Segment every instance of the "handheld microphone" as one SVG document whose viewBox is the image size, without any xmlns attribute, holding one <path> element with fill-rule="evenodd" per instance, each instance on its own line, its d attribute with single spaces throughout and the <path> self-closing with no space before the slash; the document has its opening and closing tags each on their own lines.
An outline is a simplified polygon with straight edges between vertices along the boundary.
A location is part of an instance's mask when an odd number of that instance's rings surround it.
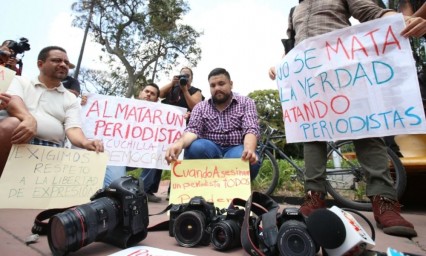
<svg viewBox="0 0 426 256">
<path fill-rule="evenodd" d="M 315 211 L 307 218 L 306 223 L 308 231 L 312 237 L 330 256 L 347 255 L 360 255 L 368 249 L 374 248 L 375 243 L 367 233 L 351 214 L 335 206 L 334 206 L 329 209 L 319 209 Z"/>
</svg>

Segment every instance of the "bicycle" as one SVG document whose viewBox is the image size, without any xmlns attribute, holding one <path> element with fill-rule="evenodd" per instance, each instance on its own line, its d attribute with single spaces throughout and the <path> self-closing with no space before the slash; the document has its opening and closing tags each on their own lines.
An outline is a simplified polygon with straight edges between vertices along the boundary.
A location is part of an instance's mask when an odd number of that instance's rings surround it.
<svg viewBox="0 0 426 256">
<path fill-rule="evenodd" d="M 366 180 L 365 172 L 359 163 L 354 152 L 354 146 L 351 140 L 345 141 L 327 142 L 327 158 L 328 156 L 326 171 L 326 190 L 336 201 L 345 207 L 363 211 L 367 211 L 372 209 L 371 203 L 369 199 L 365 194 Z M 272 152 L 276 153 L 285 161 L 286 161 L 296 170 L 293 179 L 304 185 L 304 168 L 300 166 L 281 150 L 273 141 L 277 139 L 281 140 L 285 138 L 285 134 L 279 132 L 268 125 L 262 131 L 263 136 L 257 148 L 262 166 L 267 165 L 271 167 L 267 168 L 270 172 L 263 170 L 258 175 L 268 176 L 271 182 L 260 187 L 260 191 L 267 194 L 272 194 L 278 185 L 280 171 L 278 163 Z M 405 190 L 406 184 L 406 175 L 405 170 L 398 156 L 388 147 L 387 152 L 391 174 L 394 181 L 394 188 L 396 189 L 398 198 L 402 196 Z"/>
</svg>

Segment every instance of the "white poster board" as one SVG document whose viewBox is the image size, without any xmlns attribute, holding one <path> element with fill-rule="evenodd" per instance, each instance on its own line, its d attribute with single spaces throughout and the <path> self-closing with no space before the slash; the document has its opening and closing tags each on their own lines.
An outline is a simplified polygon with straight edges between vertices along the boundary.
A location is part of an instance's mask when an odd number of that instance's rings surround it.
<svg viewBox="0 0 426 256">
<path fill-rule="evenodd" d="M 304 40 L 288 53 L 276 67 L 278 88 L 283 111 L 283 119 L 288 142 L 325 141 L 374 137 L 401 134 L 426 133 L 425 119 L 414 60 L 408 39 L 401 37 L 400 33 L 405 26 L 403 16 L 399 14 L 368 22 Z"/>
<path fill-rule="evenodd" d="M 109 159 L 108 164 L 115 166 L 126 166 L 165 169 L 171 169 L 165 160 L 165 152 L 170 145 L 180 138 L 186 126 L 186 121 L 184 117 L 186 109 L 170 105 L 139 100 L 94 94 L 89 94 L 87 103 L 82 108 L 83 131 L 88 138 L 95 138 L 103 140 L 105 150 L 109 155 Z"/>
</svg>

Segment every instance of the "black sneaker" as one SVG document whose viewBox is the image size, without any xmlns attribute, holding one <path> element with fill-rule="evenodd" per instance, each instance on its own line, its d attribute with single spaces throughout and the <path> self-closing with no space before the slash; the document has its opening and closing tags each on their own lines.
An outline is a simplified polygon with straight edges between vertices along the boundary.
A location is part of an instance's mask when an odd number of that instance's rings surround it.
<svg viewBox="0 0 426 256">
<path fill-rule="evenodd" d="M 155 194 L 147 193 L 147 196 L 148 202 L 160 202 L 161 200 L 161 198 L 154 195 Z"/>
</svg>

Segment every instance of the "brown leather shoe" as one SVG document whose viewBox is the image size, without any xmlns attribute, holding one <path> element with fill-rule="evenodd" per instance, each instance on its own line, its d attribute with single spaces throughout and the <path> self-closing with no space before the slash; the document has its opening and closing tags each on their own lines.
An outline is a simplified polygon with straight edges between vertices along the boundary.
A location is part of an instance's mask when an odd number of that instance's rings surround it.
<svg viewBox="0 0 426 256">
<path fill-rule="evenodd" d="M 417 236 L 414 226 L 400 215 L 400 209 L 401 205 L 396 201 L 390 199 L 379 195 L 377 195 L 370 198 L 372 202 L 374 217 L 377 223 L 377 227 L 383 229 L 383 232 L 389 235 L 408 237 L 408 238 Z"/>
<path fill-rule="evenodd" d="M 324 193 L 318 192 L 309 191 L 305 196 L 304 198 L 304 202 L 299 209 L 300 213 L 306 217 L 308 216 L 315 210 L 323 208 L 326 208 L 325 197 Z"/>
</svg>

